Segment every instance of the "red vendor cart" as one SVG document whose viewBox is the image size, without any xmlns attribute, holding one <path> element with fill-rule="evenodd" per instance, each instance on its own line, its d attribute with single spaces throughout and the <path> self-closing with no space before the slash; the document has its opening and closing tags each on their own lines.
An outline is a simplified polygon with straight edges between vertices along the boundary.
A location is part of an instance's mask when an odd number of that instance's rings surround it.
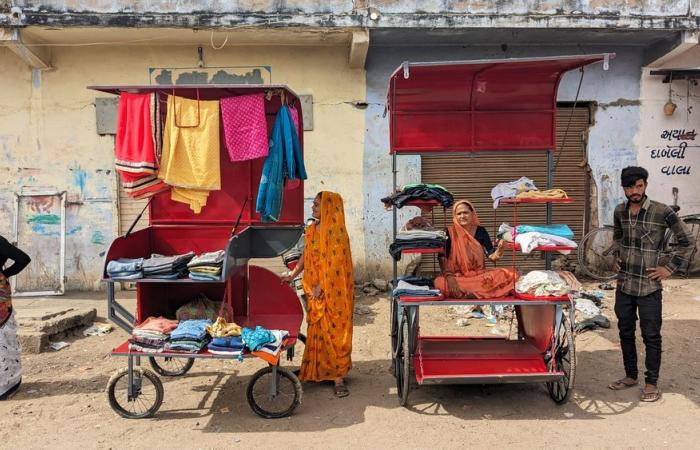
<svg viewBox="0 0 700 450">
<path fill-rule="evenodd" d="M 416 155 L 457 152 L 473 154 L 503 152 L 504 156 L 517 152 L 547 152 L 547 189 L 552 188 L 553 153 L 556 149 L 556 100 L 559 83 L 564 73 L 593 63 L 602 62 L 606 70 L 612 54 L 494 60 L 413 63 L 405 62 L 390 76 L 387 102 L 390 115 L 390 151 L 392 160 L 394 193 L 397 189 L 397 157 L 408 154 Z M 516 296 L 473 300 L 439 297 L 393 296 L 391 311 L 392 354 L 400 404 L 406 405 L 413 378 L 419 384 L 476 384 L 544 382 L 552 399 L 558 403 L 566 402 L 574 383 L 576 363 L 574 341 L 574 304 L 570 296 L 550 297 Z M 518 326 L 517 339 L 489 336 L 425 336 L 420 333 L 419 309 L 435 305 L 514 305 Z M 548 225 L 551 221 L 551 204 L 573 199 L 531 200 L 513 198 L 500 201 L 501 205 L 514 208 L 514 228 L 517 224 L 517 209 L 526 205 L 545 207 Z M 443 253 L 445 249 L 405 248 L 404 253 Z M 438 206 L 438 201 L 418 201 L 406 203 L 423 208 Z M 397 235 L 397 209 L 393 207 L 393 235 Z M 556 251 L 563 247 L 539 247 L 539 251 Z M 394 261 L 394 284 L 397 280 L 397 265 Z"/>
<path fill-rule="evenodd" d="M 149 202 L 149 227 L 114 239 L 106 253 L 103 280 L 107 285 L 108 314 L 111 321 L 130 333 L 135 325 L 152 316 L 173 317 L 174 311 L 200 293 L 215 301 L 222 301 L 232 309 L 235 322 L 243 327 L 262 326 L 269 329 L 287 330 L 289 335 L 282 347 L 292 351 L 297 340 L 304 313 L 298 297 L 290 286 L 282 284 L 278 275 L 264 268 L 248 264 L 251 258 L 278 258 L 297 242 L 303 230 L 303 182 L 286 185 L 280 221 L 273 223 L 262 223 L 254 209 L 264 158 L 240 162 L 230 162 L 222 140 L 220 152 L 221 189 L 210 193 L 207 204 L 199 214 L 194 214 L 187 204 L 171 201 L 169 192 L 157 194 Z M 205 349 L 196 354 L 168 353 L 153 354 L 130 350 L 127 341 L 113 350 L 111 354 L 127 358 L 127 367 L 115 373 L 109 381 L 108 394 L 110 404 L 117 413 L 126 418 L 149 417 L 156 413 L 163 399 L 163 386 L 156 373 L 141 366 L 142 358 L 148 358 L 160 376 L 182 376 L 197 358 L 234 358 L 210 353 Z M 174 255 L 193 251 L 197 254 L 225 249 L 221 281 L 197 281 L 187 278 L 171 280 L 142 278 L 136 280 L 136 312 L 135 317 L 115 299 L 115 281 L 109 278 L 106 268 L 108 262 L 120 258 L 148 258 L 151 254 Z M 297 95 L 284 85 L 143 85 L 139 86 L 89 86 L 95 90 L 117 95 L 122 92 L 139 93 L 155 93 L 163 103 L 169 94 L 196 100 L 216 100 L 226 97 L 259 93 L 266 93 L 265 114 L 269 133 L 277 112 L 283 103 L 296 107 L 301 123 L 301 106 Z M 252 377 L 247 389 L 247 399 L 254 412 L 266 418 L 284 417 L 292 413 L 301 401 L 301 384 L 294 373 L 280 366 L 278 357 L 277 364 L 268 363 Z M 164 120 L 164 107 L 159 120 Z M 299 137 L 303 148 L 303 132 Z"/>
</svg>

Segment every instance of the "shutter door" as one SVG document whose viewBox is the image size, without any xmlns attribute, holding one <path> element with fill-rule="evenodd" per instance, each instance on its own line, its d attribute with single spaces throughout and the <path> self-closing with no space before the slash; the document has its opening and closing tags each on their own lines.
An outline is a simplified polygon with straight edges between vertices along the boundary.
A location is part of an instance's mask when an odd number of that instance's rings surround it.
<svg viewBox="0 0 700 450">
<path fill-rule="evenodd" d="M 146 205 L 148 201 L 148 199 L 137 200 L 130 197 L 128 195 L 123 189 L 120 180 L 119 183 L 119 226 L 120 236 L 124 236 L 133 222 Z M 147 208 L 141 218 L 132 231 L 136 231 L 147 227 L 149 220 L 149 212 Z"/>
<path fill-rule="evenodd" d="M 530 177 L 540 189 L 546 189 L 547 173 L 547 158 L 544 152 L 521 153 L 444 154 L 422 156 L 422 182 L 440 184 L 453 193 L 456 199 L 466 199 L 471 201 L 479 214 L 480 220 L 495 242 L 497 229 L 501 222 L 513 223 L 514 206 L 501 206 L 494 212 L 491 190 L 496 184 L 514 180 L 522 176 Z M 553 156 L 554 175 L 552 187 L 564 189 L 576 202 L 566 205 L 553 205 L 553 223 L 566 223 L 574 230 L 574 240 L 579 242 L 584 233 L 587 220 L 585 213 L 589 198 L 588 178 L 585 151 L 585 136 L 589 126 L 590 113 L 587 106 L 574 108 L 567 107 L 557 108 L 557 150 Z M 520 205 L 517 210 L 518 223 L 539 224 L 546 223 L 546 207 L 542 204 L 530 205 Z M 536 251 L 527 256 L 517 251 L 514 261 L 523 272 L 544 268 L 544 254 Z M 425 214 L 426 218 L 431 219 L 436 227 L 444 227 L 451 218 L 451 209 L 437 208 Z M 435 256 L 424 255 L 421 270 L 428 273 L 440 271 Z M 513 262 L 513 252 L 507 251 L 497 266 L 511 266 Z M 568 258 L 571 262 L 575 261 L 575 250 Z M 562 143 L 567 125 L 566 140 Z"/>
</svg>

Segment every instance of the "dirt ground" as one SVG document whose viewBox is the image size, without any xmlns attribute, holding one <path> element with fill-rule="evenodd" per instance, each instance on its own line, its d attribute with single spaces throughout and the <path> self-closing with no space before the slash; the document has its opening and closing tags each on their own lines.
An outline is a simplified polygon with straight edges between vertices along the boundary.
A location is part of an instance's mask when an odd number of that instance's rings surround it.
<svg viewBox="0 0 700 450">
<path fill-rule="evenodd" d="M 23 357 L 24 375 L 21 391 L 9 401 L 0 402 L 0 448 L 58 448 L 324 448 L 451 448 L 455 447 L 496 448 L 592 447 L 599 448 L 698 448 L 700 411 L 700 280 L 672 280 L 666 283 L 663 318 L 664 351 L 660 383 L 663 396 L 658 403 L 640 403 L 638 388 L 613 393 L 605 385 L 623 374 L 615 321 L 610 329 L 590 331 L 576 337 L 578 366 L 574 393 L 568 403 L 559 407 L 551 401 L 543 385 L 423 386 L 411 390 L 408 409 L 398 405 L 394 378 L 389 372 L 388 301 L 386 295 L 359 298 L 356 304 L 369 306 L 355 316 L 353 369 L 347 383 L 352 395 L 342 399 L 333 398 L 331 385 L 305 384 L 301 406 L 289 419 L 265 420 L 253 414 L 245 399 L 245 387 L 251 375 L 265 364 L 257 360 L 235 361 L 198 361 L 186 376 L 164 380 L 165 401 L 153 419 L 129 420 L 120 418 L 109 408 L 105 387 L 112 372 L 126 365 L 126 359 L 110 356 L 110 350 L 128 337 L 120 328 L 103 337 L 74 337 L 70 346 L 59 351 Z M 484 321 L 472 320 L 467 327 L 456 327 L 456 316 L 442 307 L 421 310 L 422 333 L 489 333 Z M 81 302 L 98 306 L 104 318 L 104 296 L 97 294 Z M 612 319 L 612 291 L 606 291 L 606 314 Z"/>
</svg>

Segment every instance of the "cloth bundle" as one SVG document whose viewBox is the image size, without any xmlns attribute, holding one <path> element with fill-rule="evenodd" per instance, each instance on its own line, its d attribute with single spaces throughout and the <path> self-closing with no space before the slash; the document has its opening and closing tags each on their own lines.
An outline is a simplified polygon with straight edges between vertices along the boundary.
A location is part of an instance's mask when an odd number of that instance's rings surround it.
<svg viewBox="0 0 700 450">
<path fill-rule="evenodd" d="M 236 336 L 240 336 L 242 330 L 240 326 L 235 323 L 227 323 L 223 317 L 219 316 L 213 324 L 207 327 L 207 333 L 213 338 L 222 338 Z"/>
<path fill-rule="evenodd" d="M 192 251 L 181 255 L 166 256 L 158 254 L 152 254 L 150 258 L 144 260 L 142 267 L 144 277 L 150 278 L 167 279 L 177 279 L 183 277 L 187 271 L 187 264 L 195 255 Z"/>
<path fill-rule="evenodd" d="M 115 279 L 130 280 L 143 278 L 143 274 L 142 270 L 144 259 L 140 258 L 131 259 L 127 258 L 120 258 L 120 259 L 109 261 L 107 265 L 107 273 L 110 278 Z"/>
<path fill-rule="evenodd" d="M 434 239 L 444 241 L 446 238 L 446 234 L 444 230 L 427 230 L 414 229 L 410 230 L 397 232 L 396 241 L 408 241 L 419 240 Z"/>
<path fill-rule="evenodd" d="M 494 199 L 493 208 L 497 208 L 501 199 L 508 198 L 513 198 L 524 192 L 531 191 L 537 191 L 538 189 L 535 184 L 534 181 L 526 177 L 522 177 L 517 180 L 498 184 L 492 189 L 491 194 L 493 201 Z"/>
<path fill-rule="evenodd" d="M 437 200 L 445 207 L 449 207 L 453 205 L 454 201 L 453 195 L 446 189 L 442 186 L 435 184 L 424 184 L 413 184 L 405 185 L 400 192 L 396 192 L 389 196 L 381 199 L 382 203 L 387 207 L 395 206 L 400 209 L 407 203 L 412 200 Z"/>
<path fill-rule="evenodd" d="M 279 220 L 282 206 L 282 197 L 284 180 L 302 180 L 307 178 L 297 128 L 288 107 L 284 105 L 279 109 L 275 119 L 269 144 L 269 152 L 263 166 L 256 203 L 256 212 L 259 213 L 263 222 L 275 222 Z"/>
<path fill-rule="evenodd" d="M 534 270 L 519 278 L 515 285 L 515 289 L 517 293 L 534 295 L 540 297 L 566 295 L 569 291 L 569 286 L 555 271 L 547 270 Z"/>
<path fill-rule="evenodd" d="M 159 166 L 158 160 L 161 148 L 160 127 L 160 109 L 157 94 L 142 94 L 122 92 L 120 96 L 117 118 L 117 125 L 115 143 L 115 166 L 120 178 L 124 190 L 130 197 L 139 199 L 150 197 L 170 188 L 157 177 Z"/>
<path fill-rule="evenodd" d="M 208 342 L 206 327 L 212 324 L 212 320 L 184 320 L 179 322 L 177 328 L 171 332 L 170 340 L 165 346 L 165 351 L 170 351 L 190 353 L 198 353 Z"/>
<path fill-rule="evenodd" d="M 131 337 L 129 340 L 129 349 L 149 353 L 157 353 L 163 351 L 171 334 L 178 326 L 178 321 L 170 320 L 163 317 L 148 317 L 145 321 L 133 328 Z"/>
<path fill-rule="evenodd" d="M 187 203 L 195 214 L 199 214 L 206 204 L 210 191 L 221 189 L 220 160 L 219 101 L 208 101 L 194 100 L 173 96 L 168 96 L 160 171 L 158 177 L 172 187 L 171 197 L 173 201 Z"/>
<path fill-rule="evenodd" d="M 541 191 L 539 190 L 528 191 L 522 192 L 517 195 L 517 198 L 521 199 L 525 198 L 540 199 L 565 199 L 569 197 L 564 190 L 560 189 L 550 189 Z"/>
<path fill-rule="evenodd" d="M 177 309 L 176 314 L 176 318 L 179 320 L 210 320 L 212 322 L 218 318 L 221 307 L 221 303 L 210 300 L 203 294 L 199 294 L 194 299 Z"/>
<path fill-rule="evenodd" d="M 396 287 L 393 291 L 393 296 L 425 297 L 442 297 L 442 292 L 437 289 L 432 289 L 428 286 L 425 285 L 413 284 L 403 280 L 399 280 Z"/>
<path fill-rule="evenodd" d="M 221 279 L 222 268 L 225 255 L 225 250 L 219 250 L 219 251 L 204 253 L 191 259 L 187 265 L 187 269 L 189 270 L 189 277 L 194 280 L 203 281 L 216 281 Z"/>
<path fill-rule="evenodd" d="M 433 225 L 427 220 L 421 216 L 416 216 L 411 219 L 402 227 L 402 231 L 419 230 L 425 230 L 430 231 L 434 230 Z"/>
</svg>

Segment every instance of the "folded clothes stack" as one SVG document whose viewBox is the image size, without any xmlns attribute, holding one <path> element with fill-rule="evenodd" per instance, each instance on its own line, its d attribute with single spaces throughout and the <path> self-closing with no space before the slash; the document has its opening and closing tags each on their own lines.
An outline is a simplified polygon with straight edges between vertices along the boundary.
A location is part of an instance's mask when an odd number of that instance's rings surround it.
<svg viewBox="0 0 700 450">
<path fill-rule="evenodd" d="M 436 200 L 441 203 L 444 207 L 450 207 L 454 202 L 454 197 L 448 190 L 441 186 L 436 184 L 410 184 L 404 186 L 402 190 L 380 200 L 388 207 L 395 206 L 401 209 L 404 205 L 412 200 Z"/>
<path fill-rule="evenodd" d="M 150 353 L 157 353 L 163 350 L 171 334 L 178 326 L 178 321 L 167 319 L 163 317 L 149 317 L 144 321 L 132 329 L 132 335 L 129 341 L 129 349 L 139 351 Z"/>
<path fill-rule="evenodd" d="M 167 256 L 156 254 L 152 254 L 149 259 L 144 260 L 143 265 L 143 271 L 144 277 L 150 278 L 167 279 L 177 279 L 186 275 L 188 262 L 195 256 L 194 252 L 187 252 L 189 253 L 179 255 Z"/>
<path fill-rule="evenodd" d="M 225 250 L 219 250 L 219 251 L 204 253 L 191 259 L 187 265 L 187 269 L 189 270 L 189 278 L 194 280 L 203 281 L 217 281 L 221 279 L 222 268 L 225 255 Z"/>
<path fill-rule="evenodd" d="M 197 353 L 208 344 L 207 326 L 212 324 L 212 320 L 184 320 L 179 323 L 176 329 L 171 332 L 170 340 L 165 347 L 165 351 L 171 351 L 189 353 Z"/>
<path fill-rule="evenodd" d="M 110 278 L 115 279 L 131 280 L 132 279 L 139 279 L 143 277 L 142 267 L 144 262 L 143 258 L 130 259 L 128 258 L 120 258 L 120 259 L 109 261 L 107 265 L 107 273 Z"/>
<path fill-rule="evenodd" d="M 426 286 L 433 289 L 434 284 L 433 280 L 428 278 L 410 275 L 406 275 L 408 276 L 403 276 L 398 278 L 397 282 L 392 282 L 395 286 L 400 281 L 404 281 L 407 283 L 418 286 Z"/>
<path fill-rule="evenodd" d="M 442 230 L 412 229 L 408 230 L 404 229 L 397 234 L 395 242 L 390 245 L 389 252 L 396 261 L 400 260 L 402 251 L 409 249 L 438 249 L 445 247 L 446 233 Z"/>
<path fill-rule="evenodd" d="M 498 238 L 502 239 L 508 242 L 514 242 L 520 245 L 522 253 L 529 254 L 537 247 L 542 246 L 563 246 L 576 248 L 577 244 L 570 239 L 573 238 L 573 231 L 565 224 L 541 225 L 519 225 L 514 228 L 506 223 L 502 223 L 499 227 L 498 234 Z M 563 254 L 568 254 L 572 250 L 558 250 Z"/>
<path fill-rule="evenodd" d="M 414 284 L 408 282 L 403 280 L 399 280 L 397 285 L 392 294 L 396 297 L 400 296 L 419 297 L 441 297 L 442 293 L 439 289 L 431 289 L 430 286 Z"/>
<path fill-rule="evenodd" d="M 495 210 L 498 206 L 500 201 L 506 198 L 513 198 L 524 192 L 533 191 L 537 191 L 538 189 L 533 180 L 526 177 L 522 177 L 517 180 L 509 182 L 499 183 L 492 189 L 491 194 L 493 201 L 494 199 L 493 207 Z"/>
<path fill-rule="evenodd" d="M 242 338 L 239 336 L 229 336 L 225 337 L 218 337 L 212 338 L 211 342 L 208 344 L 207 349 L 210 353 L 222 355 L 238 355 L 242 353 L 244 349 L 244 344 Z"/>
<path fill-rule="evenodd" d="M 273 337 L 274 337 L 274 341 L 263 345 L 258 351 L 265 353 L 272 356 L 276 358 L 281 350 L 285 340 L 289 335 L 288 331 L 284 330 L 269 330 Z"/>
</svg>

